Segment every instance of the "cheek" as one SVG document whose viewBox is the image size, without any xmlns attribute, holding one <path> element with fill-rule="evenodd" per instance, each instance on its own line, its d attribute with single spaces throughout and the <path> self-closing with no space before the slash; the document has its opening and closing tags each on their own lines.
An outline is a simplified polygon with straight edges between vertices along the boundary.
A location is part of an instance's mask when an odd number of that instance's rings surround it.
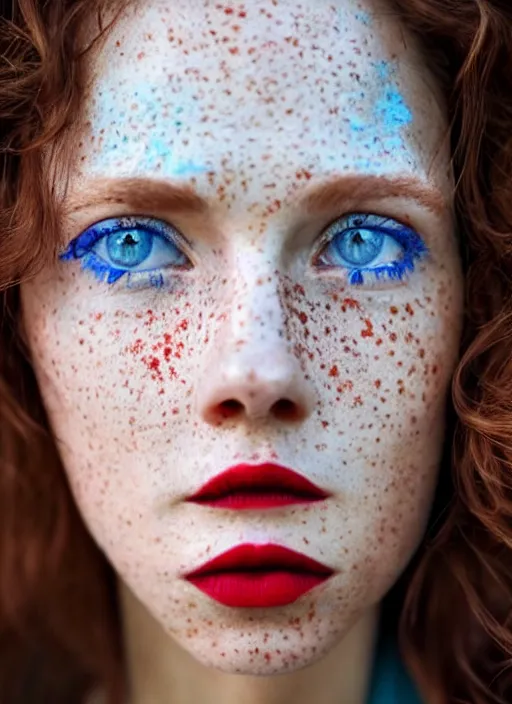
<svg viewBox="0 0 512 704">
<path fill-rule="evenodd" d="M 381 292 L 371 295 L 366 291 L 337 291 L 315 300 L 302 286 L 286 283 L 283 288 L 295 352 L 299 357 L 305 372 L 316 386 L 324 415 L 322 425 L 334 432 L 337 428 L 330 428 L 328 410 L 335 414 L 349 414 L 353 421 L 360 418 L 370 422 L 372 418 L 390 420 L 383 427 L 400 435 L 403 428 L 392 424 L 407 415 L 407 429 L 415 434 L 430 431 L 425 425 L 428 417 L 435 416 L 440 404 L 444 403 L 445 394 L 457 355 L 461 323 L 461 282 L 455 271 L 451 277 L 446 274 L 437 281 L 429 281 L 412 291 L 404 287 L 387 296 Z"/>
<path fill-rule="evenodd" d="M 138 502 L 152 501 L 160 493 L 167 490 L 164 473 L 172 448 L 182 449 L 179 439 L 184 432 L 195 435 L 197 423 L 192 416 L 192 384 L 209 338 L 204 320 L 212 317 L 202 302 L 182 293 L 175 294 L 171 305 L 167 296 L 157 294 L 99 295 L 82 283 L 73 288 L 67 280 L 60 285 L 26 284 L 23 293 L 24 318 L 40 387 L 75 495 L 90 525 L 99 525 L 102 514 L 116 516 Z"/>
<path fill-rule="evenodd" d="M 397 288 L 388 295 L 354 290 L 339 291 L 315 300 L 303 287 L 287 282 L 283 286 L 297 350 L 305 372 L 316 386 L 318 402 L 315 412 L 315 428 L 309 432 L 311 462 L 334 466 L 336 487 L 347 502 L 340 503 L 337 527 L 331 526 L 330 532 L 341 545 L 347 545 L 347 535 L 357 536 L 358 541 L 365 533 L 377 562 L 382 566 L 382 549 L 394 553 L 401 560 L 409 556 L 422 534 L 434 491 L 443 443 L 447 392 L 458 351 L 462 312 L 462 284 L 458 268 L 454 267 L 434 278 L 424 279 L 421 285 Z"/>
</svg>

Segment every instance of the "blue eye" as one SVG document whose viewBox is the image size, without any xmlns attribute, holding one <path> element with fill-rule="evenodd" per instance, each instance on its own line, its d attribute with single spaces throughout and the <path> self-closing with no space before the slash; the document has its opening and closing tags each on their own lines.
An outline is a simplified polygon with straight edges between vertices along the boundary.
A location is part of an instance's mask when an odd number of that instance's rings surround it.
<svg viewBox="0 0 512 704">
<path fill-rule="evenodd" d="M 80 260 L 83 269 L 92 271 L 99 281 L 113 284 L 124 276 L 129 286 L 143 287 L 148 285 L 160 287 L 164 284 L 163 270 L 171 268 L 183 270 L 191 268 L 191 262 L 178 246 L 180 237 L 175 229 L 162 221 L 147 217 L 121 217 L 102 221 L 90 227 L 72 241 L 66 250 L 60 257 L 61 261 Z"/>
<path fill-rule="evenodd" d="M 153 237 L 150 233 L 134 229 L 127 232 L 115 233 L 106 237 L 106 247 L 110 258 L 113 263 L 121 267 L 132 268 L 141 264 L 147 259 L 151 252 L 153 245 Z"/>
<path fill-rule="evenodd" d="M 325 268 L 343 268 L 347 270 L 350 285 L 361 285 L 372 282 L 393 281 L 401 281 L 409 273 L 414 271 L 416 262 L 428 254 L 428 249 L 420 236 L 412 229 L 390 218 L 371 214 L 355 213 L 340 218 L 328 228 L 324 236 L 327 241 L 319 255 L 315 259 L 315 264 Z"/>
</svg>

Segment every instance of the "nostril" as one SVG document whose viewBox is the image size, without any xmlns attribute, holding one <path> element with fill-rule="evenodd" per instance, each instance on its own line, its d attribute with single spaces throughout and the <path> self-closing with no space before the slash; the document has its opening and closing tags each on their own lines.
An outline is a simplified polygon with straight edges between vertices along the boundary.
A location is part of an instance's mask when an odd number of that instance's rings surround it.
<svg viewBox="0 0 512 704">
<path fill-rule="evenodd" d="M 243 404 L 235 399 L 229 399 L 219 404 L 218 408 L 219 414 L 223 419 L 229 419 L 234 417 L 238 415 L 243 412 L 244 408 Z"/>
<path fill-rule="evenodd" d="M 302 415 L 299 406 L 295 403 L 288 399 L 280 399 L 272 405 L 272 412 L 275 418 L 286 421 L 297 421 L 301 419 Z"/>
</svg>

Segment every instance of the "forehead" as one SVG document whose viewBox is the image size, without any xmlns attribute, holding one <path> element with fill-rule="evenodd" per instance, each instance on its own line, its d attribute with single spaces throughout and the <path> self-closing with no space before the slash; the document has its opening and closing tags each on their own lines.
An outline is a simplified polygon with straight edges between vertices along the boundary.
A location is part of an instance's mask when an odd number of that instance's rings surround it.
<svg viewBox="0 0 512 704">
<path fill-rule="evenodd" d="M 326 2 L 322 0 L 259 0 L 219 3 L 212 0 L 147 0 L 131 8 L 117 23 L 91 65 L 91 82 L 86 101 L 86 129 L 81 158 L 89 172 L 105 176 L 137 176 L 190 177 L 225 170 L 256 169 L 263 160 L 278 179 L 291 154 L 306 171 L 396 173 L 426 171 L 432 167 L 432 153 L 439 153 L 440 142 L 446 128 L 442 105 L 431 77 L 419 57 L 419 51 L 387 4 L 375 0 Z"/>
</svg>

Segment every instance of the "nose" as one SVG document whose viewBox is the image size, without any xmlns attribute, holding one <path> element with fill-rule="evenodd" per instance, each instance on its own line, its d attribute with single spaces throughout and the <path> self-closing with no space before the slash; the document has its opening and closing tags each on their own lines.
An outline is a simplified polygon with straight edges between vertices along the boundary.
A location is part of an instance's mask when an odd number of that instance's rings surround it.
<svg viewBox="0 0 512 704">
<path fill-rule="evenodd" d="M 280 295 L 279 284 L 275 276 L 260 276 L 253 280 L 246 280 L 236 285 L 235 293 L 222 307 L 216 323 L 217 328 L 210 337 L 213 341 L 211 348 L 206 355 L 200 382 L 196 390 L 198 409 L 203 420 L 212 425 L 218 425 L 227 419 L 254 421 L 278 421 L 292 423 L 303 421 L 312 413 L 315 406 L 315 395 L 310 381 L 301 367 L 287 324 L 288 317 Z"/>
</svg>

